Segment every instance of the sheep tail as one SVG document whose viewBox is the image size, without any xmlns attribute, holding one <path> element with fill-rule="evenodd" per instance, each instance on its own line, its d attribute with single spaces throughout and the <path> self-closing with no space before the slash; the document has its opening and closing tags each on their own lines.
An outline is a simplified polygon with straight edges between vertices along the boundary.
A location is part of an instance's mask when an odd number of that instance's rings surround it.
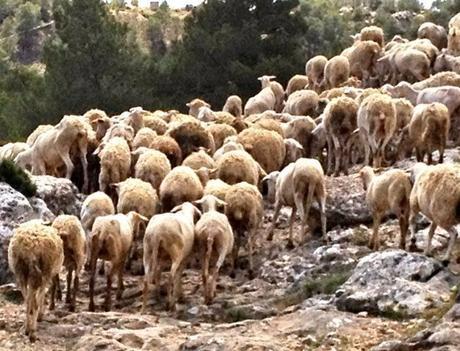
<svg viewBox="0 0 460 351">
<path fill-rule="evenodd" d="M 236 211 L 235 209 L 233 216 L 235 219 L 236 220 L 241 221 L 243 218 L 243 211 L 241 209 L 237 209 Z"/>
</svg>

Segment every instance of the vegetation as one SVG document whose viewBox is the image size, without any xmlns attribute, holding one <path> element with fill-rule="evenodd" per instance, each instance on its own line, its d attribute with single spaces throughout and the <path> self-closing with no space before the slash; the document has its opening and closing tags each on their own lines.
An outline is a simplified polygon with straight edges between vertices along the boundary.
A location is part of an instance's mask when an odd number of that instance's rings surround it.
<svg viewBox="0 0 460 351">
<path fill-rule="evenodd" d="M 431 10 L 423 10 L 418 0 L 340 0 L 209 0 L 189 13 L 172 11 L 165 2 L 155 12 L 145 9 L 127 9 L 123 0 L 108 3 L 98 0 L 0 0 L 0 141 L 22 139 L 39 124 L 54 123 L 67 113 L 82 113 L 91 108 L 98 107 L 113 115 L 134 106 L 141 106 L 152 110 L 161 108 L 185 110 L 185 102 L 195 97 L 201 97 L 209 101 L 215 109 L 220 109 L 229 94 L 238 94 L 245 100 L 259 89 L 257 77 L 263 74 L 273 74 L 284 85 L 293 74 L 303 73 L 306 60 L 320 53 L 329 57 L 338 54 L 352 42 L 350 36 L 366 25 L 374 24 L 383 27 L 388 40 L 398 33 L 413 40 L 420 23 L 429 20 L 446 26 L 450 18 L 460 10 L 460 3 L 455 0 L 436 0 Z"/>
<path fill-rule="evenodd" d="M 19 167 L 14 164 L 14 162 L 8 160 L 4 160 L 0 162 L 0 182 L 4 182 L 9 184 L 13 188 L 23 194 L 24 196 L 29 197 L 36 195 L 36 186 L 33 182 L 28 174 L 23 170 Z"/>
</svg>

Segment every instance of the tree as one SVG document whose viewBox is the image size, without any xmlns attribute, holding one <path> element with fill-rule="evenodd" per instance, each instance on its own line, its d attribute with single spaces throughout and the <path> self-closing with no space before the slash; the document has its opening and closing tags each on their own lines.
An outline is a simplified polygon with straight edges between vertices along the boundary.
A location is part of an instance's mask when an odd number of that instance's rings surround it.
<svg viewBox="0 0 460 351">
<path fill-rule="evenodd" d="M 82 113 L 88 109 L 98 107 L 105 110 L 109 113 L 117 113 L 134 106 L 147 103 L 151 91 L 147 87 L 151 85 L 145 59 L 138 49 L 127 40 L 127 30 L 125 26 L 117 22 L 108 10 L 107 6 L 101 0 L 56 0 L 54 6 L 53 11 L 56 29 L 54 37 L 45 44 L 44 62 L 46 66 L 46 72 L 45 76 L 47 89 L 49 93 L 49 104 L 53 106 L 54 117 L 59 118 L 65 113 Z"/>
<path fill-rule="evenodd" d="M 294 74 L 303 71 L 305 62 L 302 50 L 302 37 L 305 32 L 305 24 L 297 9 L 298 0 L 210 0 L 194 9 L 192 15 L 186 19 L 183 41 L 177 44 L 174 50 L 165 56 L 158 66 L 163 76 L 163 92 L 166 101 L 183 108 L 185 101 L 194 97 L 200 96 L 210 101 L 215 108 L 221 107 L 228 95 L 239 94 L 245 99 L 261 88 L 256 78 L 262 74 L 275 74 L 283 84 Z"/>
<path fill-rule="evenodd" d="M 448 23 L 451 18 L 455 15 L 460 12 L 460 1 L 456 0 L 437 0 L 433 2 L 431 10 L 429 14 L 429 19 L 433 22 L 441 25 L 448 29 Z"/>
</svg>

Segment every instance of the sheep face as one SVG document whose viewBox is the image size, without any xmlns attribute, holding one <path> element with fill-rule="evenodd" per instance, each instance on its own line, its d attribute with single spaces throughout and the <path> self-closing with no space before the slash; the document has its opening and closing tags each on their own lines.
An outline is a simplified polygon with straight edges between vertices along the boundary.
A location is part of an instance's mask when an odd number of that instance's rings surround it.
<svg viewBox="0 0 460 351">
<path fill-rule="evenodd" d="M 263 178 L 262 183 L 262 192 L 263 197 L 272 203 L 276 202 L 275 201 L 276 193 L 276 186 L 277 180 L 280 174 L 280 172 L 276 171 L 272 172 Z"/>
<path fill-rule="evenodd" d="M 219 211 L 223 213 L 225 212 L 225 208 L 227 204 L 227 203 L 219 199 L 213 195 L 206 195 L 201 199 L 193 202 L 194 205 L 199 206 L 201 207 L 202 211 L 202 213 L 206 213 L 210 211 Z"/>
<path fill-rule="evenodd" d="M 182 212 L 190 214 L 192 214 L 193 218 L 193 222 L 196 223 L 202 215 L 201 211 L 197 208 L 191 203 L 187 202 L 173 208 L 170 212 L 173 213 Z"/>
</svg>

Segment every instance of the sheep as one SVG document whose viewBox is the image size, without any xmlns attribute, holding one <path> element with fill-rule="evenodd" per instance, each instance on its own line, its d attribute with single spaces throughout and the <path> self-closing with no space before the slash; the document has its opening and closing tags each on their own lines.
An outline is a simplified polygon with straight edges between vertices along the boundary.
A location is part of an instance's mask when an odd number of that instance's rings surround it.
<svg viewBox="0 0 460 351">
<path fill-rule="evenodd" d="M 76 297 L 79 287 L 79 276 L 84 265 L 87 245 L 85 232 L 78 218 L 72 215 L 59 215 L 53 222 L 52 227 L 56 229 L 58 234 L 62 240 L 64 253 L 64 261 L 63 263 L 67 270 L 67 279 L 66 302 L 69 306 L 69 310 L 74 313 L 76 305 Z M 73 273 L 74 273 L 73 286 L 73 290 L 71 287 Z M 54 309 L 54 301 L 51 301 L 52 305 L 50 309 Z M 53 288 L 57 288 L 58 280 Z"/>
<path fill-rule="evenodd" d="M 87 239 L 91 232 L 94 222 L 96 218 L 102 216 L 115 214 L 115 208 L 112 201 L 108 195 L 101 191 L 99 191 L 87 196 L 83 203 L 80 214 L 81 222 L 83 228 L 85 231 Z"/>
<path fill-rule="evenodd" d="M 276 132 L 255 128 L 249 128 L 238 134 L 238 142 L 242 144 L 246 151 L 258 162 L 265 172 L 271 172 L 280 169 L 284 160 L 286 152 L 282 137 Z"/>
<path fill-rule="evenodd" d="M 254 160 L 250 154 L 243 150 L 228 151 L 217 160 L 217 170 L 216 174 L 218 178 L 231 185 L 241 182 L 246 182 L 253 185 L 257 185 L 261 175 L 264 176 L 265 172 L 258 163 Z"/>
<path fill-rule="evenodd" d="M 129 146 L 131 146 L 135 136 L 135 132 L 132 127 L 123 123 L 113 124 L 108 130 L 102 139 L 100 146 L 96 150 L 96 154 L 112 139 L 116 137 L 120 137 L 126 140 Z"/>
<path fill-rule="evenodd" d="M 139 130 L 134 138 L 132 145 L 133 150 L 135 150 L 141 147 L 150 147 L 150 146 L 157 135 L 156 132 L 149 128 L 145 127 Z"/>
<path fill-rule="evenodd" d="M 359 37 L 360 41 L 373 41 L 377 43 L 381 48 L 384 48 L 384 35 L 383 31 L 380 27 L 374 26 L 370 26 L 368 27 L 364 27 L 361 31 Z"/>
<path fill-rule="evenodd" d="M 140 107 L 135 107 L 130 109 L 128 113 L 127 112 L 126 117 L 123 122 L 125 124 L 132 127 L 134 131 L 134 134 L 137 134 L 139 130 L 141 130 L 144 126 L 144 118 L 143 120 L 144 110 Z"/>
<path fill-rule="evenodd" d="M 182 157 L 185 158 L 193 152 L 198 150 L 198 148 L 202 147 L 209 150 L 212 154 L 215 150 L 215 146 L 213 138 L 211 134 L 199 121 L 195 120 L 196 121 L 184 122 L 180 123 L 176 125 L 170 126 L 169 130 L 167 131 L 166 135 L 170 136 L 176 140 L 180 147 L 182 152 Z"/>
<path fill-rule="evenodd" d="M 305 71 L 308 78 L 309 84 L 309 88 L 319 93 L 321 83 L 323 80 L 325 71 L 325 67 L 328 61 L 326 57 L 321 55 L 317 55 L 310 59 L 306 64 Z"/>
<path fill-rule="evenodd" d="M 408 43 L 410 41 L 407 39 L 403 38 L 399 35 L 394 35 L 391 41 L 386 44 L 384 48 L 386 53 L 387 52 L 390 51 L 393 47 L 397 46 L 400 44 Z"/>
<path fill-rule="evenodd" d="M 261 113 L 267 110 L 275 110 L 275 106 L 277 101 L 275 95 L 270 87 L 267 87 L 262 89 L 259 93 L 252 97 L 248 99 L 244 107 L 244 115 L 249 116 L 254 114 Z"/>
<path fill-rule="evenodd" d="M 396 110 L 397 122 L 396 129 L 394 134 L 388 145 L 393 148 L 395 148 L 392 159 L 393 163 L 394 162 L 407 154 L 407 145 L 408 144 L 404 143 L 406 135 L 406 131 L 405 127 L 409 124 L 413 113 L 414 107 L 410 102 L 410 101 L 404 98 L 393 99 L 395 106 Z"/>
<path fill-rule="evenodd" d="M 426 22 L 421 24 L 417 32 L 417 37 L 420 39 L 428 39 L 440 50 L 447 47 L 447 43 L 448 39 L 447 33 L 444 27 L 435 24 L 431 22 Z"/>
<path fill-rule="evenodd" d="M 269 87 L 270 87 L 275 97 L 275 104 L 273 110 L 276 112 L 281 112 L 283 105 L 283 104 L 285 93 L 283 86 L 279 83 L 275 81 L 271 81 L 271 79 L 275 79 L 277 77 L 275 76 L 269 76 L 265 75 L 260 77 L 259 76 L 258 80 L 261 81 L 261 85 L 262 89 Z M 246 112 L 245 115 L 247 116 Z"/>
<path fill-rule="evenodd" d="M 210 108 L 206 106 L 201 106 L 203 107 L 200 107 L 198 112 L 197 119 L 202 122 L 213 122 L 217 120 L 217 116 L 215 112 L 210 109 Z"/>
<path fill-rule="evenodd" d="M 117 204 L 117 212 L 120 213 L 126 214 L 133 211 L 145 217 L 150 218 L 157 213 L 159 206 L 159 202 L 157 193 L 154 187 L 150 183 L 134 178 L 129 178 L 121 182 L 112 184 L 116 189 L 118 194 L 119 200 Z M 137 233 L 136 229 L 135 233 Z"/>
<path fill-rule="evenodd" d="M 18 154 L 14 162 L 24 168 L 27 164 L 32 165 L 32 173 L 35 175 L 42 175 L 49 174 L 49 169 L 56 171 L 59 166 L 64 165 L 66 170 L 65 177 L 70 180 L 74 167 L 70 155 L 73 145 L 77 145 L 77 153 L 82 164 L 84 180 L 83 186 L 84 192 L 88 187 L 87 153 L 88 141 L 88 129 L 81 117 L 68 115 L 63 117 L 61 121 L 56 126 L 40 135 L 34 143 L 29 149 Z"/>
<path fill-rule="evenodd" d="M 220 179 L 210 179 L 207 183 L 203 191 L 204 195 L 212 195 L 225 202 L 225 198 L 227 193 L 231 188 L 231 186 Z"/>
<path fill-rule="evenodd" d="M 450 19 L 448 26 L 449 31 L 448 32 L 448 51 L 453 55 L 458 56 L 460 52 L 460 40 L 458 35 L 460 28 L 460 18 L 459 14 L 456 14 L 455 16 Z"/>
<path fill-rule="evenodd" d="M 284 137 L 287 138 L 292 138 L 298 141 L 302 145 L 304 152 L 307 157 L 311 155 L 311 148 L 310 144 L 312 139 L 311 132 L 315 129 L 316 125 L 315 121 L 310 117 L 297 117 L 297 116 L 290 121 L 282 125 Z"/>
<path fill-rule="evenodd" d="M 111 307 L 111 292 L 113 276 L 117 272 L 118 286 L 116 296 L 116 300 L 121 300 L 124 287 L 123 284 L 123 269 L 129 253 L 133 240 L 133 233 L 143 220 L 145 223 L 148 219 L 134 212 L 130 212 L 126 215 L 120 214 L 97 217 L 94 222 L 90 239 L 90 268 L 89 291 L 90 298 L 89 305 L 89 311 L 93 313 L 95 309 L 94 300 L 95 272 L 97 259 L 100 258 L 111 263 L 110 269 L 106 276 L 107 280 L 106 293 L 104 307 L 105 311 L 110 311 Z"/>
<path fill-rule="evenodd" d="M 200 99 L 193 99 L 193 100 L 187 103 L 186 106 L 189 107 L 189 115 L 194 117 L 198 117 L 199 109 L 204 106 L 209 108 L 212 106 L 211 105 L 204 101 Z"/>
<path fill-rule="evenodd" d="M 263 200 L 261 195 L 256 186 L 243 182 L 232 186 L 225 198 L 226 207 L 225 208 L 225 213 L 234 231 L 235 239 L 232 255 L 232 271 L 231 276 L 235 277 L 235 270 L 238 257 L 239 249 L 242 243 L 243 238 L 247 239 L 249 266 L 249 279 L 255 278 L 253 262 L 253 255 L 256 233 L 263 219 Z"/>
<path fill-rule="evenodd" d="M 439 163 L 443 162 L 444 151 L 449 133 L 450 123 L 449 113 L 447 107 L 440 103 L 433 103 L 429 104 L 420 104 L 416 106 L 413 112 L 413 116 L 408 126 L 409 136 L 411 143 L 416 149 L 417 162 L 423 162 L 424 155 L 428 153 L 428 164 L 432 164 L 432 153 L 435 149 L 439 149 Z"/>
<path fill-rule="evenodd" d="M 302 224 L 301 233 L 304 238 L 306 234 L 306 227 L 314 196 L 318 202 L 320 209 L 321 223 L 322 233 L 324 240 L 328 241 L 326 234 L 326 216 L 325 212 L 326 200 L 326 193 L 324 173 L 320 163 L 314 159 L 301 158 L 294 163 L 291 163 L 280 172 L 272 172 L 263 179 L 263 184 L 264 194 L 271 202 L 275 202 L 275 208 L 272 223 L 269 230 L 267 240 L 272 241 L 274 230 L 281 207 L 284 205 L 292 207 L 289 233 L 288 248 L 293 248 L 293 227 L 296 211 L 300 212 Z"/>
<path fill-rule="evenodd" d="M 169 211 L 176 206 L 180 205 L 185 202 L 197 200 L 201 198 L 203 194 L 203 185 L 198 176 L 191 168 L 184 166 L 177 166 L 169 173 L 168 173 L 161 183 L 159 193 L 163 211 Z"/>
<path fill-rule="evenodd" d="M 398 217 L 400 229 L 400 242 L 399 247 L 404 250 L 406 245 L 406 235 L 408 230 L 410 209 L 410 203 L 411 183 L 409 175 L 405 171 L 399 170 L 390 170 L 376 177 L 373 170 L 369 165 L 361 169 L 359 174 L 362 180 L 364 189 L 366 192 L 366 200 L 373 217 L 373 230 L 372 235 L 369 239 L 369 247 L 373 250 L 378 250 L 380 245 L 379 234 L 379 227 L 382 219 L 386 212 L 390 211 Z"/>
<path fill-rule="evenodd" d="M 370 77 L 374 75 L 375 71 L 375 67 L 378 59 L 380 58 L 382 51 L 381 47 L 376 42 L 372 41 L 361 41 L 355 45 L 353 50 L 350 55 L 349 59 L 350 67 L 350 74 L 356 77 L 362 81 L 364 86 L 368 86 L 370 83 Z"/>
<path fill-rule="evenodd" d="M 135 165 L 134 170 L 134 177 L 150 183 L 155 190 L 158 191 L 161 183 L 166 176 L 171 170 L 171 164 L 169 160 L 166 155 L 161 152 L 157 150 L 147 149 L 141 148 L 131 154 L 139 154 L 139 157 Z"/>
<path fill-rule="evenodd" d="M 290 138 L 286 139 L 284 139 L 284 141 L 286 152 L 285 158 L 283 163 L 283 167 L 284 167 L 291 163 L 296 161 L 304 156 L 304 150 L 302 146 L 297 140 Z"/>
<path fill-rule="evenodd" d="M 410 197 L 410 207 L 411 209 L 409 218 L 411 238 L 411 249 L 415 249 L 416 239 L 416 216 L 420 212 L 424 215 L 432 222 L 429 231 L 427 245 L 424 251 L 424 255 L 431 255 L 431 242 L 435 231 L 438 226 L 449 232 L 450 236 L 449 244 L 443 260 L 444 265 L 449 262 L 458 233 L 454 225 L 460 224 L 460 168 L 458 164 L 441 164 L 424 168 L 416 178 Z"/>
<path fill-rule="evenodd" d="M 162 119 L 159 117 L 155 115 L 148 115 L 144 116 L 144 126 L 153 130 L 158 135 L 163 135 L 166 133 L 168 126 L 166 122 Z"/>
<path fill-rule="evenodd" d="M 332 58 L 328 61 L 324 68 L 324 78 L 320 86 L 325 90 L 337 87 L 341 84 L 348 80 L 350 75 L 350 63 L 347 57 L 339 55 Z"/>
<path fill-rule="evenodd" d="M 450 55 L 443 51 L 437 57 L 434 64 L 433 69 L 434 72 L 437 73 L 444 71 L 452 71 L 458 74 L 460 73 L 460 58 L 456 57 L 457 56 Z"/>
<path fill-rule="evenodd" d="M 223 145 L 213 154 L 213 159 L 217 162 L 226 152 L 240 150 L 245 151 L 244 146 L 239 143 L 235 140 L 238 138 L 231 139 L 232 137 L 230 138 L 226 138 Z"/>
<path fill-rule="evenodd" d="M 114 137 L 108 141 L 106 145 L 98 155 L 100 159 L 101 167 L 101 171 L 99 175 L 99 189 L 106 193 L 111 183 L 118 183 L 123 181 L 129 177 L 131 165 L 131 156 L 130 149 L 126 140 L 121 137 Z"/>
<path fill-rule="evenodd" d="M 389 67 L 390 71 L 390 79 L 392 84 L 396 84 L 397 81 L 404 79 L 408 81 L 419 81 L 428 78 L 430 74 L 430 61 L 426 54 L 416 49 L 406 48 L 382 57 L 378 59 L 378 63 L 383 63 Z"/>
<path fill-rule="evenodd" d="M 149 291 L 149 283 L 154 280 L 156 290 L 160 288 L 161 268 L 160 256 L 167 254 L 171 260 L 171 266 L 168 290 L 168 303 L 171 310 L 175 310 L 175 303 L 178 295 L 182 293 L 181 276 L 193 247 L 194 239 L 194 227 L 195 219 L 201 215 L 200 211 L 189 202 L 185 203 L 175 208 L 169 213 L 160 214 L 153 217 L 148 224 L 144 238 L 144 255 L 143 260 L 145 273 L 144 277 L 142 313 L 146 311 Z"/>
<path fill-rule="evenodd" d="M 220 148 L 223 145 L 224 141 L 227 137 L 237 135 L 237 131 L 232 126 L 225 124 L 212 124 L 207 127 L 207 129 L 211 134 L 213 137 L 214 142 L 216 150 Z"/>
<path fill-rule="evenodd" d="M 226 203 L 212 195 L 206 195 L 201 199 L 193 203 L 196 205 L 201 205 L 203 209 L 201 217 L 195 225 L 195 242 L 202 258 L 202 277 L 203 283 L 205 304 L 210 304 L 215 297 L 216 284 L 220 267 L 223 265 L 225 258 L 233 251 L 234 237 L 232 228 L 226 215 L 217 212 L 217 206 L 225 207 Z M 211 269 L 211 274 L 208 273 Z"/>
<path fill-rule="evenodd" d="M 57 232 L 54 228 L 44 225 L 40 221 L 34 220 L 19 225 L 15 230 L 8 247 L 8 264 L 15 277 L 16 283 L 19 288 L 26 303 L 26 311 L 25 334 L 28 335 L 31 342 L 36 341 L 37 320 L 41 319 L 43 315 L 46 291 L 58 275 L 64 261 L 64 254 L 63 243 Z M 52 302 L 55 296 L 51 296 Z"/>
<path fill-rule="evenodd" d="M 28 137 L 26 140 L 26 143 L 30 146 L 32 146 L 35 142 L 39 136 L 48 131 L 54 128 L 52 125 L 39 125 Z"/>
<path fill-rule="evenodd" d="M 460 74 L 453 72 L 440 72 L 428 78 L 423 81 L 419 82 L 413 84 L 412 87 L 417 90 L 422 90 L 426 88 L 444 86 L 455 86 L 460 87 Z"/>
<path fill-rule="evenodd" d="M 346 97 L 338 97 L 340 98 L 333 99 L 327 106 L 324 112 L 324 116 L 323 121 L 326 133 L 328 146 L 328 168 L 327 173 L 332 175 L 332 167 L 335 162 L 335 167 L 334 174 L 338 176 L 341 168 L 347 176 L 348 172 L 348 162 L 350 158 L 350 139 L 353 132 L 357 126 L 357 117 L 358 105 L 353 99 Z"/>
<path fill-rule="evenodd" d="M 396 115 L 396 107 L 391 97 L 387 95 L 375 94 L 366 98 L 361 104 L 358 110 L 358 117 L 357 121 L 361 140 L 364 146 L 365 154 L 365 165 L 369 165 L 369 156 L 371 150 L 372 152 L 374 167 L 380 167 L 385 148 L 395 131 L 397 122 Z"/>
<path fill-rule="evenodd" d="M 170 162 L 172 168 L 176 167 L 176 166 L 181 164 L 182 160 L 182 151 L 179 145 L 176 140 L 169 136 L 164 135 L 156 137 L 150 146 L 151 148 L 159 151 L 166 155 Z"/>
<path fill-rule="evenodd" d="M 189 167 L 194 170 L 198 170 L 203 167 L 210 169 L 214 169 L 216 166 L 215 160 L 206 153 L 205 150 L 200 150 L 191 154 L 183 161 L 182 166 L 186 166 Z"/>
<path fill-rule="evenodd" d="M 28 143 L 16 142 L 14 143 L 9 143 L 4 145 L 0 147 L 0 161 L 3 160 L 9 160 L 13 161 L 20 153 L 29 149 L 30 147 Z"/>
<path fill-rule="evenodd" d="M 318 106 L 319 101 L 319 97 L 317 93 L 311 90 L 298 90 L 293 93 L 289 96 L 287 100 L 284 108 L 282 113 L 288 113 L 292 115 L 304 116 L 309 115 L 314 115 Z"/>
<path fill-rule="evenodd" d="M 309 80 L 307 76 L 305 75 L 295 75 L 289 80 L 285 93 L 288 98 L 293 92 L 300 90 L 306 89 L 309 84 Z"/>
<path fill-rule="evenodd" d="M 228 97 L 222 109 L 222 111 L 227 112 L 231 114 L 235 117 L 241 117 L 242 115 L 242 101 L 240 97 L 236 95 L 233 95 Z"/>
</svg>

